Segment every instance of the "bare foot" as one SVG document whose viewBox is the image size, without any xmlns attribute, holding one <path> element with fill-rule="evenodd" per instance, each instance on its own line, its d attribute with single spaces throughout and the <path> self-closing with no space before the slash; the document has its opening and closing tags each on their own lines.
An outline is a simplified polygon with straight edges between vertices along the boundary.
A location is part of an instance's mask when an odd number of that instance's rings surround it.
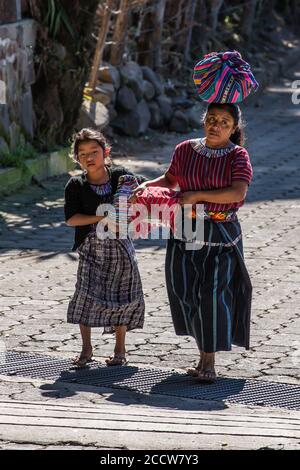
<svg viewBox="0 0 300 470">
<path fill-rule="evenodd" d="M 199 382 L 204 383 L 214 383 L 216 379 L 216 374 L 214 364 L 215 366 L 215 354 L 213 353 L 203 353 L 203 357 L 201 370 L 199 372 L 197 378 Z"/>
<path fill-rule="evenodd" d="M 203 353 L 201 351 L 200 355 L 200 358 L 197 366 L 193 368 L 187 369 L 187 374 L 193 377 L 198 377 L 199 373 L 201 370 L 202 369 Z"/>
</svg>

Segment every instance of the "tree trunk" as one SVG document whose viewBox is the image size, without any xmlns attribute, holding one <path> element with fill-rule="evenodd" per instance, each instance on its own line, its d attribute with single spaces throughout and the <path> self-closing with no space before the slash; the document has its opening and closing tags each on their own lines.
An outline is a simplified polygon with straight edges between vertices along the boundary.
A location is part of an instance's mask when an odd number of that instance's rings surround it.
<svg viewBox="0 0 300 470">
<path fill-rule="evenodd" d="M 113 65 L 120 65 L 124 51 L 128 29 L 130 14 L 132 0 L 120 0 L 119 11 L 114 28 L 114 32 L 112 40 L 112 44 L 110 54 L 110 63 Z"/>
<path fill-rule="evenodd" d="M 105 43 L 107 35 L 109 29 L 111 14 L 111 10 L 113 6 L 114 0 L 107 0 L 106 4 L 102 6 L 101 19 L 101 25 L 97 41 L 96 49 L 93 61 L 92 69 L 89 80 L 89 87 L 92 89 L 91 94 L 93 93 L 97 80 L 97 76 L 98 70 L 102 60 Z"/>
<path fill-rule="evenodd" d="M 178 5 L 176 9 L 177 9 L 177 13 L 176 17 L 175 28 L 176 31 L 180 30 L 180 26 L 181 27 L 183 13 L 184 5 L 186 2 L 186 0 L 179 0 L 179 4 L 178 1 L 174 2 L 176 6 L 176 2 Z"/>
<path fill-rule="evenodd" d="M 297 0 L 292 0 L 291 11 L 292 9 L 292 22 L 294 30 L 295 34 L 299 33 L 300 27 L 300 8 L 299 1 Z"/>
<path fill-rule="evenodd" d="M 242 33 L 247 39 L 251 39 L 256 10 L 257 4 L 257 0 L 251 0 L 245 4 L 244 9 L 242 24 Z"/>
<path fill-rule="evenodd" d="M 153 42 L 155 46 L 154 51 L 154 56 L 153 61 L 154 69 L 158 71 L 162 68 L 162 59 L 161 46 L 164 17 L 166 4 L 166 0 L 158 0 L 155 9 L 154 21 Z"/>
<path fill-rule="evenodd" d="M 141 12 L 141 15 L 139 27 L 139 34 L 137 37 L 137 61 L 142 65 L 148 65 L 149 67 L 153 67 L 153 50 L 150 49 L 151 40 L 153 25 L 153 9 L 148 9 L 146 5 L 147 10 Z"/>
<path fill-rule="evenodd" d="M 30 16 L 34 18 L 37 22 L 41 23 L 42 22 L 41 9 L 41 4 L 40 0 L 28 0 L 28 4 L 27 6 L 28 10 L 28 14 L 30 11 Z"/>
<path fill-rule="evenodd" d="M 138 60 L 140 64 L 147 65 L 152 68 L 157 69 L 161 68 L 161 42 L 166 0 L 153 0 L 146 3 L 146 10 L 141 19 L 141 33 L 137 40 Z"/>
<path fill-rule="evenodd" d="M 46 150 L 58 144 L 66 145 L 70 136 L 74 131 L 74 126 L 78 117 L 82 102 L 83 91 L 89 74 L 96 44 L 92 36 L 94 30 L 96 13 L 100 0 L 90 0 L 83 7 L 81 0 L 63 0 L 51 3 L 56 7 L 54 12 L 56 28 L 55 39 L 50 33 L 51 29 L 45 23 L 50 3 L 40 0 L 36 0 L 32 3 L 36 7 L 31 10 L 32 16 L 39 21 L 36 47 L 34 56 L 35 60 L 36 81 L 32 88 L 35 113 L 37 118 L 36 145 L 42 150 Z M 63 19 L 60 13 L 63 7 Z M 33 16 L 36 10 L 37 18 Z"/>
<path fill-rule="evenodd" d="M 210 14 L 209 15 L 209 24 L 211 28 L 211 33 L 215 33 L 217 28 L 218 20 L 219 13 L 222 6 L 224 0 L 208 0 Z"/>
<path fill-rule="evenodd" d="M 187 10 L 188 14 L 188 22 L 186 22 L 186 27 L 188 28 L 187 33 L 186 44 L 184 54 L 184 62 L 186 63 L 191 60 L 191 56 L 190 52 L 192 35 L 194 19 L 195 17 L 195 13 L 197 4 L 197 0 L 190 0 L 189 3 Z"/>
<path fill-rule="evenodd" d="M 208 10 L 207 5 L 205 0 L 197 0 L 194 18 L 195 20 L 195 25 L 192 31 L 192 36 L 191 45 L 192 51 L 194 51 L 197 56 L 207 53 L 207 43 L 210 30 L 208 23 Z"/>
<path fill-rule="evenodd" d="M 261 7 L 262 15 L 264 15 L 266 17 L 271 13 L 274 8 L 275 0 L 264 0 L 262 1 L 261 2 Z"/>
</svg>

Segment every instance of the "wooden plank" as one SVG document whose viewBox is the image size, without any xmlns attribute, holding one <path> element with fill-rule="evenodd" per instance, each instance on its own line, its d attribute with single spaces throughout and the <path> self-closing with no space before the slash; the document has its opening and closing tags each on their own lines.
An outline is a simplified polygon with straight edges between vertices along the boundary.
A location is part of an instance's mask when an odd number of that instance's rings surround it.
<svg viewBox="0 0 300 470">
<path fill-rule="evenodd" d="M 138 419 L 134 420 L 102 419 L 90 419 L 83 417 L 76 416 L 76 418 L 70 416 L 62 413 L 59 417 L 54 417 L 49 413 L 42 416 L 37 414 L 35 417 L 31 411 L 32 415 L 27 416 L 20 413 L 16 415 L 12 415 L 1 413 L 0 418 L 1 425 L 27 426 L 35 426 L 48 428 L 59 427 L 66 429 L 78 429 L 79 432 L 89 429 L 98 429 L 116 431 L 121 431 L 126 430 L 132 432 L 152 432 L 160 434 L 166 433 L 179 434 L 218 434 L 242 436 L 263 436 L 284 437 L 294 439 L 300 439 L 300 430 L 299 426 L 274 427 L 269 426 L 265 427 L 260 427 L 256 425 L 249 426 L 249 423 L 236 425 L 236 423 L 229 422 L 227 425 L 216 421 L 212 423 L 207 420 L 202 422 L 200 419 L 197 424 L 169 422 L 163 422 L 159 420 L 151 422 L 144 420 L 142 416 Z"/>
<path fill-rule="evenodd" d="M 50 417 L 65 420 L 71 419 L 97 421 L 109 422 L 113 425 L 114 422 L 126 423 L 128 422 L 137 424 L 141 422 L 145 423 L 154 424 L 158 422 L 161 424 L 190 427 L 197 426 L 216 426 L 220 428 L 227 427 L 237 427 L 235 428 L 245 427 L 249 430 L 260 428 L 261 429 L 289 430 L 294 431 L 300 430 L 300 420 L 282 420 L 264 417 L 262 420 L 258 417 L 253 417 L 245 419 L 240 416 L 217 416 L 199 413 L 195 413 L 188 418 L 175 414 L 170 411 L 166 411 L 158 415 L 145 414 L 142 409 L 140 411 L 133 414 L 129 411 L 126 413 L 119 413 L 115 411 L 105 410 L 103 411 L 99 409 L 88 412 L 79 409 L 62 409 L 58 410 L 51 407 L 32 407 L 20 408 L 8 405 L 4 408 L 0 406 L 0 421 L 2 416 L 8 417 L 41 418 Z"/>
<path fill-rule="evenodd" d="M 91 446 L 116 449 L 145 449 L 149 450 L 174 449 L 178 450 L 185 449 L 195 450 L 210 449 L 252 449 L 269 448 L 280 449 L 284 448 L 293 449 L 299 449 L 299 440 L 280 437 L 250 436 L 242 436 L 218 434 L 203 434 L 193 435 L 184 433 L 178 434 L 170 433 L 159 433 L 140 431 L 139 433 L 135 433 L 126 429 L 119 431 L 96 429 L 88 429 L 80 430 L 77 428 L 47 427 L 33 426 L 0 425 L 0 439 L 8 442 L 33 443 L 37 444 L 74 445 Z"/>
<path fill-rule="evenodd" d="M 300 424 L 300 412 L 285 409 L 244 407 L 236 405 L 232 405 L 224 410 L 202 410 L 201 408 L 193 410 L 183 410 L 170 408 L 141 406 L 137 405 L 132 405 L 112 404 L 104 398 L 99 404 L 95 404 L 81 403 L 77 401 L 73 402 L 69 399 L 67 403 L 61 399 L 59 403 L 51 403 L 48 401 L 28 401 L 6 400 L 0 400 L 0 407 L 6 410 L 10 407 L 18 409 L 30 409 L 41 408 L 52 410 L 63 411 L 80 412 L 97 413 L 101 412 L 129 416 L 141 416 L 160 417 L 165 416 L 169 413 L 174 417 L 185 419 L 193 419 L 198 416 L 207 419 L 214 417 L 225 420 L 229 418 L 238 422 L 242 419 L 245 421 L 254 421 L 259 420 L 267 422 L 271 419 L 282 423 L 289 421 Z"/>
</svg>

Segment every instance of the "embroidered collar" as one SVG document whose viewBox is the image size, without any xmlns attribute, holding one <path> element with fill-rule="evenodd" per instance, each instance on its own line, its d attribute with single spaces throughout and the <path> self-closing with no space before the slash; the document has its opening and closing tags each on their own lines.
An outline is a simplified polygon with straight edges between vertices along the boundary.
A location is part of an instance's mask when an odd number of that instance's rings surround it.
<svg viewBox="0 0 300 470">
<path fill-rule="evenodd" d="M 221 157 L 226 155 L 232 151 L 236 146 L 234 143 L 230 142 L 230 145 L 226 147 L 218 148 L 212 148 L 205 145 L 205 138 L 201 138 L 197 139 L 193 139 L 189 141 L 194 150 L 199 154 L 206 157 L 211 158 Z"/>
<path fill-rule="evenodd" d="M 111 193 L 111 183 L 109 180 L 108 182 L 98 185 L 90 184 L 91 189 L 99 196 L 102 196 L 107 195 Z"/>
</svg>

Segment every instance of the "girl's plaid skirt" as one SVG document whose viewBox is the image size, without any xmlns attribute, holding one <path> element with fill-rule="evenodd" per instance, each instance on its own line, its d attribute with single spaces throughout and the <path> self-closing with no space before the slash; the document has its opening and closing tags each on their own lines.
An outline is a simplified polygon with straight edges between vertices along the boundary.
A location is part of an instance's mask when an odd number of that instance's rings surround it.
<svg viewBox="0 0 300 470">
<path fill-rule="evenodd" d="M 79 255 L 79 262 L 76 287 L 75 293 L 68 306 L 67 319 L 68 323 L 77 323 L 92 327 L 104 327 L 104 333 L 114 333 L 114 326 L 126 325 L 128 330 L 143 328 L 145 307 L 141 281 L 134 249 L 131 239 L 102 240 L 98 239 L 95 232 L 91 232 L 78 249 Z"/>
</svg>

